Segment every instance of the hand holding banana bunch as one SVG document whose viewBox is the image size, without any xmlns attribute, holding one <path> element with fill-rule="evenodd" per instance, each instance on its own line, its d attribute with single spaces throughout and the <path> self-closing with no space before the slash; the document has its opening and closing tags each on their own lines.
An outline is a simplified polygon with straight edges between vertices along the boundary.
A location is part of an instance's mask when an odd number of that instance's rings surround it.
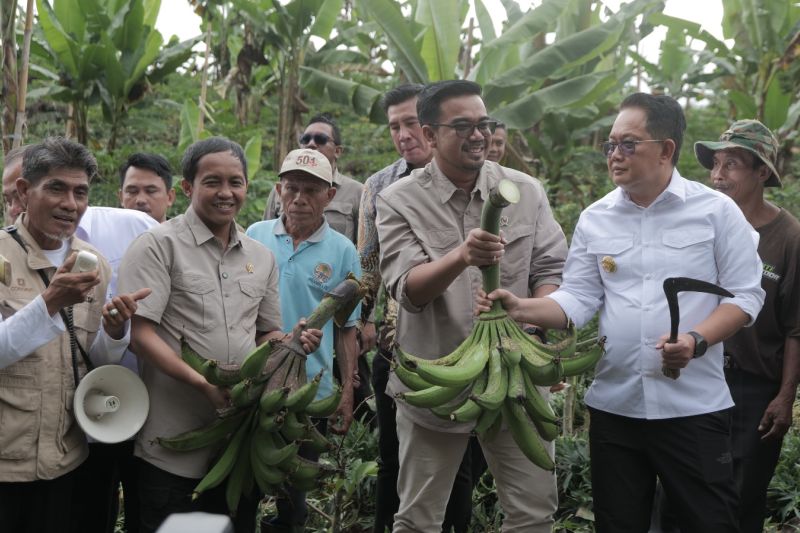
<svg viewBox="0 0 800 533">
<path fill-rule="evenodd" d="M 300 332 L 307 328 L 320 329 L 333 316 L 346 318 L 363 295 L 363 289 L 358 280 L 350 276 L 324 298 L 306 322 L 295 327 L 291 338 L 286 341 L 270 341 L 255 348 L 240 365 L 231 365 L 201 357 L 184 342 L 181 358 L 213 385 L 229 388 L 232 407 L 218 411 L 218 417 L 208 426 L 172 437 L 157 439 L 160 445 L 175 451 L 190 451 L 226 442 L 224 450 L 212 468 L 194 489 L 193 498 L 227 480 L 226 497 L 229 510 L 235 513 L 241 495 L 251 493 L 255 484 L 266 494 L 276 494 L 282 491 L 285 482 L 300 490 L 311 490 L 324 475 L 332 473 L 334 469 L 322 463 L 309 461 L 297 455 L 301 442 L 307 442 L 319 452 L 329 451 L 333 446 L 314 426 L 309 417 L 325 418 L 334 414 L 341 400 L 340 388 L 327 397 L 314 401 L 322 376 L 322 371 L 309 382 L 306 377 L 306 355 L 300 340 Z"/>
<path fill-rule="evenodd" d="M 578 345 L 575 325 L 569 324 L 567 337 L 556 345 L 547 345 L 526 335 L 496 300 L 491 310 L 481 315 L 472 332 L 453 353 L 435 360 L 425 360 L 398 350 L 398 358 L 394 366 L 395 375 L 412 391 L 396 395 L 399 399 L 415 407 L 428 408 L 438 416 L 459 422 L 475 422 L 475 432 L 483 438 L 489 438 L 505 422 L 522 452 L 535 464 L 546 470 L 554 470 L 554 465 L 541 439 L 551 441 L 559 434 L 555 414 L 536 386 L 556 385 L 565 377 L 580 374 L 592 368 L 603 355 L 605 339 L 594 339 Z M 502 179 L 491 192 L 482 212 L 481 229 L 498 235 L 500 214 L 505 206 L 519 201 L 520 195 L 515 183 Z M 482 267 L 483 289 L 488 293 L 499 287 L 499 264 Z"/>
</svg>

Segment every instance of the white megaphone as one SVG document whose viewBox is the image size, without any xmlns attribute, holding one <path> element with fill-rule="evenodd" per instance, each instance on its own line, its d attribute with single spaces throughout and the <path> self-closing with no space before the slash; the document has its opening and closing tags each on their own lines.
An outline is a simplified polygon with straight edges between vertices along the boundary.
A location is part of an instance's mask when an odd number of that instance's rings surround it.
<svg viewBox="0 0 800 533">
<path fill-rule="evenodd" d="M 125 367 L 117 365 L 104 365 L 89 372 L 79 383 L 74 396 L 74 411 L 77 422 L 87 435 L 102 443 L 117 443 L 129 439 L 139 431 L 146 420 L 149 409 L 149 396 L 145 385 L 135 373 Z"/>
</svg>

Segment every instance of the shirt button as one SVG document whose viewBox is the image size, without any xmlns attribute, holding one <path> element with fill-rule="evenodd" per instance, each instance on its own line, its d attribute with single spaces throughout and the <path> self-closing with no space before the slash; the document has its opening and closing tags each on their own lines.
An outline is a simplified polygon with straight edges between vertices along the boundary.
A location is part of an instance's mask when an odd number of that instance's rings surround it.
<svg viewBox="0 0 800 533">
<path fill-rule="evenodd" d="M 224 295 L 225 298 L 228 298 L 229 296 L 228 292 L 227 294 L 226 292 Z"/>
<path fill-rule="evenodd" d="M 221 276 L 222 276 L 223 279 L 227 279 L 228 278 L 228 274 L 227 272 L 223 272 Z"/>
<path fill-rule="evenodd" d="M 291 262 L 293 261 L 293 258 L 289 258 L 288 261 Z"/>
</svg>

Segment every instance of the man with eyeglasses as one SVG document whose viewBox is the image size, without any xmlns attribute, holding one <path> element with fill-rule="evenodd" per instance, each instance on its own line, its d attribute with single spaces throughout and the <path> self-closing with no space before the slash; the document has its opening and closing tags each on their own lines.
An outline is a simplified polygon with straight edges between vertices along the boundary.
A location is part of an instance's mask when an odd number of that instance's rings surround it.
<svg viewBox="0 0 800 533">
<path fill-rule="evenodd" d="M 607 338 L 606 353 L 597 365 L 594 381 L 584 397 L 591 416 L 590 435 L 591 473 L 595 523 L 598 533 L 643 532 L 648 531 L 657 476 L 676 511 L 682 533 L 738 532 L 738 498 L 734 482 L 730 430 L 732 400 L 724 377 L 722 341 L 755 320 L 764 302 L 761 273 L 753 232 L 739 208 L 727 196 L 682 177 L 676 168 L 686 122 L 680 105 L 672 97 L 635 93 L 623 101 L 607 142 L 602 144 L 610 176 L 617 188 L 582 212 L 572 240 L 561 287 L 547 298 L 521 299 L 505 291 L 496 291 L 477 304 L 479 312 L 499 297 L 510 316 L 547 327 L 564 328 L 568 318 L 581 327 L 599 311 L 599 334 Z M 676 343 L 667 342 L 670 318 L 662 282 L 669 277 L 689 277 L 717 284 L 735 294 L 731 299 L 694 291 L 680 293 L 680 328 Z"/>
<path fill-rule="evenodd" d="M 299 148 L 310 148 L 323 153 L 330 163 L 333 170 L 333 185 L 336 190 L 336 194 L 334 198 L 325 209 L 324 214 L 329 225 L 335 230 L 344 235 L 353 243 L 357 244 L 357 227 L 362 189 L 362 184 L 356 180 L 339 172 L 337 162 L 344 149 L 342 142 L 340 129 L 334 119 L 327 112 L 313 116 L 309 121 L 303 133 L 299 139 Z M 263 220 L 279 218 L 283 214 L 279 196 L 273 188 L 268 198 Z"/>
<path fill-rule="evenodd" d="M 396 338 L 396 347 L 426 359 L 436 359 L 453 351 L 470 333 L 477 318 L 472 314 L 473 300 L 481 286 L 480 266 L 501 263 L 501 285 L 519 296 L 550 294 L 558 285 L 567 248 L 564 234 L 553 217 L 543 186 L 537 179 L 485 160 L 495 123 L 487 114 L 479 85 L 463 79 L 431 83 L 418 95 L 417 112 L 424 136 L 434 151 L 433 161 L 378 193 L 376 223 L 380 244 L 380 269 L 388 292 L 399 304 Z M 398 493 L 400 501 L 393 527 L 394 533 L 440 531 L 449 494 L 475 423 L 446 422 L 426 409 L 417 409 L 398 400 L 396 418 L 399 453 Z M 491 440 L 479 440 L 498 488 L 498 497 L 504 512 L 503 532 L 550 533 L 557 504 L 555 476 L 532 464 L 516 445 L 508 429 L 501 429 Z M 491 189 L 503 178 L 513 181 L 520 188 L 521 202 L 503 211 L 502 238 L 480 229 L 480 213 Z M 386 391 L 391 396 L 408 390 L 393 373 Z"/>
</svg>

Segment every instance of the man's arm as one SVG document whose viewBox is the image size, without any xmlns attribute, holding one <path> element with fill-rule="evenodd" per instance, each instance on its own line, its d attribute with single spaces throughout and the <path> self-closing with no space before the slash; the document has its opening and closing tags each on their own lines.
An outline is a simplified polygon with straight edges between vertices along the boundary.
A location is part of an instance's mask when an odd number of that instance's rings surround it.
<svg viewBox="0 0 800 533">
<path fill-rule="evenodd" d="M 798 385 L 800 381 L 800 337 L 787 337 L 784 345 L 783 364 L 780 388 L 776 396 L 767 407 L 758 428 L 759 432 L 767 432 L 762 436 L 762 440 L 773 439 L 781 439 L 792 425 L 792 408 L 796 397 Z"/>
<path fill-rule="evenodd" d="M 134 316 L 132 320 L 131 333 L 131 345 L 132 351 L 172 378 L 192 386 L 202 392 L 216 408 L 225 408 L 228 404 L 228 392 L 211 384 L 202 376 L 181 359 L 157 333 L 153 322 L 140 316 Z"/>
<path fill-rule="evenodd" d="M 342 388 L 342 397 L 338 407 L 332 418 L 338 422 L 331 426 L 331 431 L 337 434 L 346 434 L 353 421 L 354 397 L 353 377 L 357 367 L 358 350 L 357 337 L 357 331 L 355 327 L 347 327 L 339 330 L 338 341 L 335 352 Z"/>
<path fill-rule="evenodd" d="M 42 296 L 40 295 L 5 320 L 0 315 L 0 369 L 7 367 L 28 356 L 39 348 L 55 339 L 66 330 L 63 322 L 58 314 L 50 316 Z"/>
<path fill-rule="evenodd" d="M 723 341 L 731 336 L 748 323 L 750 317 L 741 308 L 734 304 L 722 303 L 703 321 L 693 329 L 705 338 L 710 346 Z M 693 357 L 696 343 L 694 337 L 686 333 L 678 334 L 676 343 L 667 343 L 668 335 L 663 335 L 657 344 L 655 349 L 663 349 L 663 359 L 665 368 L 678 369 L 686 367 Z"/>
</svg>

